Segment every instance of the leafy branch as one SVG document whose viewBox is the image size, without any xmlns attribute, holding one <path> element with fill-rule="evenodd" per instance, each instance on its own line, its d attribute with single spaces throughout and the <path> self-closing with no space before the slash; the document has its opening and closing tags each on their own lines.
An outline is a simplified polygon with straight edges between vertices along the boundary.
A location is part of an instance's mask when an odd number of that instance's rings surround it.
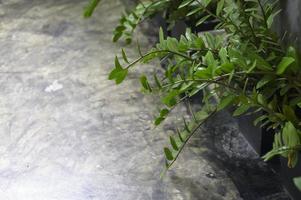
<svg viewBox="0 0 301 200">
<path fill-rule="evenodd" d="M 159 125 L 178 104 L 199 93 L 203 94 L 202 104 L 204 108 L 216 107 L 215 111 L 206 112 L 202 110 L 197 113 L 189 124 L 184 120 L 184 130 L 176 136 L 169 136 L 171 148 L 165 147 L 164 151 L 166 159 L 166 170 L 172 166 L 187 143 L 201 125 L 216 112 L 223 110 L 230 106 L 234 108 L 233 116 L 246 115 L 260 112 L 263 114 L 254 120 L 254 125 L 259 125 L 267 129 L 273 129 L 275 133 L 273 149 L 262 158 L 268 160 L 277 155 L 287 158 L 289 167 L 295 166 L 298 160 L 297 154 L 300 150 L 301 142 L 301 120 L 297 112 L 301 107 L 301 83 L 299 79 L 301 75 L 299 52 L 292 46 L 286 47 L 271 28 L 275 17 L 281 11 L 277 9 L 277 1 L 243 0 L 222 0 L 218 1 L 210 0 L 179 0 L 175 1 L 165 0 L 140 1 L 133 10 L 122 16 L 119 23 L 114 32 L 113 42 L 118 41 L 122 36 L 129 44 L 132 40 L 133 33 L 137 26 L 145 20 L 159 14 L 165 17 L 166 21 L 172 25 L 179 20 L 190 21 L 190 28 L 177 39 L 173 37 L 166 37 L 160 28 L 157 44 L 144 55 L 139 49 L 139 57 L 131 63 L 123 50 L 121 51 L 122 57 L 122 65 L 119 58 L 115 57 L 115 65 L 109 76 L 109 80 L 115 80 L 116 84 L 122 83 L 132 68 L 139 63 L 143 64 L 158 59 L 164 67 L 164 73 L 161 79 L 157 73 L 153 77 L 153 81 L 149 81 L 145 74 L 139 78 L 144 91 L 160 96 L 163 105 L 155 121 L 155 125 Z M 221 34 L 201 33 L 192 33 L 196 28 L 208 20 L 219 21 L 216 30 L 222 30 Z M 90 17 L 100 0 L 91 0 L 84 15 Z M 301 178 L 295 180 L 301 187 Z M 216 100 L 218 104 L 213 104 L 212 98 Z"/>
<path fill-rule="evenodd" d="M 196 133 L 197 133 L 198 129 L 216 113 L 216 109 L 209 114 L 203 111 L 196 114 L 195 122 L 192 124 L 196 124 L 192 130 L 189 127 L 185 122 L 185 128 L 183 132 L 182 133 L 178 132 L 178 134 L 177 138 L 170 136 L 170 142 L 172 147 L 172 151 L 170 148 L 166 147 L 164 149 L 166 167 L 164 171 L 161 174 L 161 178 L 166 172 L 166 171 L 170 169 L 177 159 L 192 136 Z"/>
</svg>

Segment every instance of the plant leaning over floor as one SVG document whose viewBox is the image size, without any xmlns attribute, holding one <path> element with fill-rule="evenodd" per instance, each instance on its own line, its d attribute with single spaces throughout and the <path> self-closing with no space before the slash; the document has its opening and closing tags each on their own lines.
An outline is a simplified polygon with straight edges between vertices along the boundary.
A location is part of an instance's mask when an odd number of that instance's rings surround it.
<svg viewBox="0 0 301 200">
<path fill-rule="evenodd" d="M 184 0 L 161 0 L 151 1 L 147 0 L 145 1 L 137 1 L 139 2 L 136 7 L 129 12 L 123 14 L 119 21 L 119 25 L 114 30 L 113 42 L 118 41 L 121 37 L 128 44 L 132 42 L 132 36 L 137 26 L 141 23 L 150 18 L 152 18 L 159 14 L 164 18 L 168 25 L 169 30 L 173 27 L 178 20 L 187 20 L 195 22 L 195 25 L 198 26 L 205 22 L 208 18 L 215 18 L 209 15 L 206 15 L 198 10 L 199 8 L 198 4 L 190 3 L 180 7 L 183 1 Z M 84 14 L 85 18 L 91 17 L 95 9 L 102 0 L 90 0 L 89 4 L 85 7 Z M 216 5 L 214 4 L 210 5 L 207 5 L 209 10 L 209 6 Z"/>
<path fill-rule="evenodd" d="M 133 61 L 129 61 L 123 49 L 121 53 L 123 59 L 115 58 L 115 66 L 108 78 L 119 84 L 124 81 L 129 71 L 138 63 L 148 63 L 155 59 L 159 59 L 167 66 L 163 77 L 154 73 L 153 81 L 148 81 L 149 77 L 142 75 L 140 81 L 145 92 L 161 96 L 164 105 L 155 121 L 155 125 L 162 123 L 168 116 L 171 110 L 181 102 L 188 100 L 198 93 L 202 93 L 203 97 L 202 102 L 204 104 L 203 109 L 194 113 L 190 122 L 184 121 L 184 129 L 169 137 L 171 147 L 165 147 L 164 152 L 166 160 L 166 170 L 172 166 L 189 140 L 203 123 L 217 112 L 230 106 L 234 107 L 233 116 L 246 115 L 257 113 L 262 114 L 253 123 L 268 130 L 273 129 L 275 133 L 273 149 L 264 156 L 264 160 L 268 160 L 277 155 L 287 158 L 289 167 L 294 167 L 298 160 L 298 154 L 301 148 L 301 124 L 300 117 L 296 111 L 301 108 L 301 78 L 301 68 L 298 54 L 294 47 L 286 47 L 271 29 L 274 17 L 280 12 L 277 8 L 277 2 L 272 3 L 268 1 L 252 0 L 182 0 L 177 2 L 176 10 L 182 10 L 181 15 L 176 16 L 171 20 L 175 20 L 194 16 L 198 19 L 191 29 L 197 27 L 210 17 L 219 21 L 216 30 L 223 30 L 222 34 L 216 35 L 205 33 L 201 35 L 193 33 L 189 30 L 178 39 L 171 37 L 165 37 L 162 28 L 159 32 L 159 42 L 145 54 L 139 50 L 140 57 Z M 158 12 L 162 12 L 170 7 L 172 1 L 166 0 L 140 2 L 133 11 L 122 17 L 120 24 L 115 31 L 114 42 L 123 36 L 129 42 L 133 31 L 140 22 Z M 217 103 L 213 103 L 216 96 L 220 97 Z M 294 180 L 297 184 L 301 182 L 299 178 Z M 216 8 L 213 12 L 209 6 Z M 152 10 L 148 8 L 154 6 Z"/>
</svg>

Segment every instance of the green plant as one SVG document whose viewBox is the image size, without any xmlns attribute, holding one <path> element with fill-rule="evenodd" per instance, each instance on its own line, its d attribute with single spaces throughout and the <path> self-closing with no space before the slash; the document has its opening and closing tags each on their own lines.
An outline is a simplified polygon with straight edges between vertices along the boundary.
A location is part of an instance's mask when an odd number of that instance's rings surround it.
<svg viewBox="0 0 301 200">
<path fill-rule="evenodd" d="M 117 42 L 121 37 L 128 43 L 132 43 L 132 36 L 136 28 L 139 24 L 143 22 L 147 19 L 152 18 L 159 12 L 169 25 L 168 29 L 171 29 L 178 20 L 192 20 L 198 26 L 211 17 L 200 12 L 194 12 L 198 10 L 198 5 L 194 4 L 188 4 L 184 6 L 179 7 L 183 1 L 181 0 L 162 0 L 150 1 L 146 0 L 137 4 L 137 6 L 132 10 L 123 14 L 122 15 L 117 26 L 114 31 L 113 42 Z M 84 11 L 84 17 L 91 17 L 95 9 L 101 0 L 90 0 Z M 188 13 L 192 10 L 193 12 Z"/>
<path fill-rule="evenodd" d="M 167 66 L 163 76 L 155 74 L 150 82 L 148 77 L 142 74 L 140 81 L 145 92 L 161 96 L 163 105 L 158 116 L 155 120 L 155 125 L 162 123 L 168 116 L 171 110 L 183 101 L 187 101 L 196 94 L 202 93 L 203 97 L 202 101 L 203 105 L 202 110 L 193 113 L 192 121 L 188 122 L 184 121 L 184 128 L 175 135 L 169 136 L 170 146 L 163 149 L 166 159 L 166 170 L 171 167 L 189 140 L 203 123 L 217 112 L 230 106 L 234 108 L 233 116 L 262 113 L 253 123 L 267 129 L 272 129 L 276 132 L 273 149 L 264 156 L 264 160 L 268 160 L 276 155 L 280 155 L 288 159 L 288 167 L 294 167 L 298 160 L 298 153 L 301 148 L 301 122 L 297 110 L 301 108 L 301 69 L 298 53 L 294 47 L 284 45 L 281 39 L 272 30 L 273 21 L 276 15 L 280 12 L 277 8 L 277 1 L 243 0 L 180 0 L 176 1 L 166 0 L 157 0 L 139 3 L 133 11 L 122 17 L 120 24 L 115 31 L 114 42 L 123 36 L 129 43 L 136 26 L 144 19 L 150 17 L 157 13 L 167 11 L 171 13 L 166 19 L 172 22 L 180 19 L 193 17 L 195 22 L 190 28 L 194 29 L 210 17 L 219 21 L 215 29 L 222 30 L 223 34 L 216 34 L 206 33 L 202 34 L 192 33 L 189 29 L 178 39 L 171 37 L 165 37 L 162 28 L 159 32 L 159 42 L 147 53 L 139 52 L 140 56 L 135 61 L 129 61 L 124 51 L 122 50 L 122 60 L 116 57 L 115 66 L 108 78 L 119 84 L 125 79 L 129 71 L 138 63 L 148 63 L 157 58 Z M 211 100 L 217 98 L 217 103 Z"/>
<path fill-rule="evenodd" d="M 85 7 L 84 12 L 84 17 L 89 18 L 87 17 L 91 17 L 96 7 L 97 7 L 101 0 L 90 0 L 88 5 Z"/>
<path fill-rule="evenodd" d="M 298 178 L 294 178 L 294 181 L 293 179 L 295 186 L 296 184 L 296 186 L 301 192 L 301 177 L 296 177 Z"/>
</svg>

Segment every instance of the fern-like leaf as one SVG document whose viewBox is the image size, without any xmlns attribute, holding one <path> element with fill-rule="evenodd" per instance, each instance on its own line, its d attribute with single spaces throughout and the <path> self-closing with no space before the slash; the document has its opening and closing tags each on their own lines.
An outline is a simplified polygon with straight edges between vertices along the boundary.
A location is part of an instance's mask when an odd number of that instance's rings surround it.
<svg viewBox="0 0 301 200">
<path fill-rule="evenodd" d="M 184 120 L 185 127 L 183 131 L 181 132 L 178 131 L 178 135 L 173 137 L 171 136 L 170 138 L 171 148 L 166 147 L 164 148 L 165 156 L 166 160 L 165 158 L 166 167 L 162 173 L 161 174 L 161 178 L 169 168 L 172 166 L 179 156 L 190 139 L 205 122 L 217 112 L 215 110 L 210 113 L 204 112 L 206 111 L 201 111 L 196 113 L 196 118 L 197 122 L 193 121 L 192 120 L 189 124 L 185 121 Z"/>
</svg>

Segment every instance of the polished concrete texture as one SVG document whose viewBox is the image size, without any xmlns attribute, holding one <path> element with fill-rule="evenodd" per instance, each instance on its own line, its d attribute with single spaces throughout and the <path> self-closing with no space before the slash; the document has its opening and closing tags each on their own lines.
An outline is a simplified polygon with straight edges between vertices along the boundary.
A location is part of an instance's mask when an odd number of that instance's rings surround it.
<svg viewBox="0 0 301 200">
<path fill-rule="evenodd" d="M 163 179 L 158 178 L 163 166 L 162 147 L 167 144 L 167 135 L 173 132 L 175 126 L 181 123 L 181 115 L 187 113 L 185 105 L 181 105 L 166 124 L 155 129 L 151 123 L 159 101 L 154 97 L 141 95 L 137 72 L 151 73 L 154 67 L 149 66 L 137 67 L 124 84 L 117 86 L 106 78 L 112 67 L 115 53 L 119 53 L 122 43 L 111 44 L 112 31 L 123 9 L 123 5 L 118 0 L 107 0 L 96 12 L 93 18 L 86 20 L 81 17 L 82 10 L 87 0 L 0 0 L 0 160 L 0 200 L 195 200 L 229 200 L 250 199 L 286 199 L 285 194 L 265 164 L 261 162 L 239 133 L 237 126 L 227 113 L 219 114 L 214 121 L 204 127 L 188 146 L 174 167 Z M 149 41 L 142 30 L 136 34 L 144 48 L 149 47 Z M 136 52 L 132 45 L 127 54 L 134 59 Z"/>
</svg>

